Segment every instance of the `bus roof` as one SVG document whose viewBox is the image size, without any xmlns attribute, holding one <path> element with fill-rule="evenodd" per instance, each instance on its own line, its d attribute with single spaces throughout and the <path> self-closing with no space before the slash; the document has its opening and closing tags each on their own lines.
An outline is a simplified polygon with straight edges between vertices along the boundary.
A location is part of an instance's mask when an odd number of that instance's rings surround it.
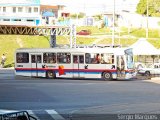
<svg viewBox="0 0 160 120">
<path fill-rule="evenodd" d="M 113 53 L 119 55 L 123 55 L 125 54 L 124 51 L 125 50 L 128 48 L 20 48 L 15 51 L 17 52 L 24 52 L 35 53 L 54 52 L 65 52 L 80 53 Z"/>
</svg>

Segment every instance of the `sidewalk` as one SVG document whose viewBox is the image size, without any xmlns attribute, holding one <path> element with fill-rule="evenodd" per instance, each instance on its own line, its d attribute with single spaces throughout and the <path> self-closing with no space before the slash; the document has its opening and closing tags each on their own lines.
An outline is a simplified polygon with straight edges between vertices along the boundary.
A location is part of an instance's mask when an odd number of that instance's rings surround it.
<svg viewBox="0 0 160 120">
<path fill-rule="evenodd" d="M 152 77 L 151 79 L 147 80 L 144 81 L 149 82 L 150 82 L 158 84 L 160 84 L 160 77 Z"/>
<path fill-rule="evenodd" d="M 12 68 L 0 68 L 0 74 L 5 74 L 12 73 L 13 75 L 14 71 L 14 67 L 10 67 Z"/>
</svg>

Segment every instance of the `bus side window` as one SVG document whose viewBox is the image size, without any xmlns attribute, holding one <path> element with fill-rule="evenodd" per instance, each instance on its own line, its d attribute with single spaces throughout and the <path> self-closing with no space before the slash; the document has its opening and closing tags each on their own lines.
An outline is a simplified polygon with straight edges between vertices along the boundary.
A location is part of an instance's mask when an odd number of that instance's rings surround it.
<svg viewBox="0 0 160 120">
<path fill-rule="evenodd" d="M 31 61 L 32 63 L 36 63 L 35 56 L 36 55 L 32 55 L 31 57 Z"/>
<path fill-rule="evenodd" d="M 91 56 L 90 53 L 86 53 L 85 56 L 85 61 L 87 64 L 91 63 L 90 60 L 91 62 L 90 57 Z"/>
<path fill-rule="evenodd" d="M 84 63 L 84 57 L 85 56 L 81 55 L 79 57 L 79 63 Z"/>
<path fill-rule="evenodd" d="M 43 56 L 43 62 L 46 63 L 56 63 L 56 53 L 44 53 Z"/>
<path fill-rule="evenodd" d="M 112 57 L 112 65 L 114 62 L 114 55 L 112 55 L 111 59 Z"/>
<path fill-rule="evenodd" d="M 70 58 L 71 60 L 71 57 L 69 53 L 66 57 L 67 57 L 66 60 L 67 58 L 67 63 L 70 63 L 71 62 Z"/>
<path fill-rule="evenodd" d="M 104 54 L 104 58 L 102 59 L 104 59 L 104 63 L 107 64 L 113 64 L 114 62 L 114 55 L 110 54 Z"/>
<path fill-rule="evenodd" d="M 78 63 L 78 57 L 79 56 L 75 55 L 73 57 L 73 63 Z"/>
<path fill-rule="evenodd" d="M 71 58 L 71 54 L 69 53 L 57 53 L 57 62 L 60 63 L 68 63 L 68 64 L 72 61 L 70 60 Z"/>
<path fill-rule="evenodd" d="M 17 53 L 16 56 L 16 62 L 19 63 L 28 63 L 29 61 L 29 54 L 27 53 Z"/>
<path fill-rule="evenodd" d="M 37 58 L 37 63 L 41 63 L 41 55 L 38 55 Z"/>
</svg>

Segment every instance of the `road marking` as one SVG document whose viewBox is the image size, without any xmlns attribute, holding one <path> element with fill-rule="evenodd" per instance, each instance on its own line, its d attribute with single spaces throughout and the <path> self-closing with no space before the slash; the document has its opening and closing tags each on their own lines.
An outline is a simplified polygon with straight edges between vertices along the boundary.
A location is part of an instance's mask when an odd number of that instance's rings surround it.
<svg viewBox="0 0 160 120">
<path fill-rule="evenodd" d="M 66 120 L 54 110 L 46 110 L 47 113 L 50 114 L 51 117 L 55 119 L 53 120 Z"/>
<path fill-rule="evenodd" d="M 41 120 L 38 118 L 39 117 L 35 115 L 32 110 L 27 110 L 28 114 L 36 118 L 38 119 L 36 120 Z"/>
</svg>

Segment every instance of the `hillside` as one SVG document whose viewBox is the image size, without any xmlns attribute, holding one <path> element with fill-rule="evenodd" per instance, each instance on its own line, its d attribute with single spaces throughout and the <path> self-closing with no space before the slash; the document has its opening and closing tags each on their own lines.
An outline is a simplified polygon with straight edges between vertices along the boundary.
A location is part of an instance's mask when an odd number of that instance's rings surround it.
<svg viewBox="0 0 160 120">
<path fill-rule="evenodd" d="M 5 67 L 13 67 L 14 65 L 14 54 L 16 49 L 19 48 L 48 48 L 50 47 L 49 42 L 49 38 L 50 40 L 49 36 L 37 36 L 21 35 L 0 35 L 0 55 L 1 57 L 4 52 L 6 54 L 7 60 L 5 64 Z M 69 44 L 69 37 L 60 36 L 60 38 L 58 35 L 57 40 L 57 44 Z M 77 40 L 77 44 L 83 44 L 85 40 L 85 44 L 90 44 L 96 39 L 92 38 L 79 38 L 82 40 Z"/>
<path fill-rule="evenodd" d="M 20 35 L 0 35 L 0 55 L 1 57 L 4 52 L 6 54 L 7 60 L 5 64 L 5 67 L 10 67 L 14 66 L 14 53 L 17 48 L 46 48 L 50 47 L 49 42 L 49 36 L 38 36 Z M 79 31 L 83 29 L 88 29 L 91 31 L 91 35 L 89 36 L 77 36 L 77 44 L 111 44 L 112 42 L 111 31 L 107 28 L 98 29 L 94 27 L 80 27 L 76 30 Z M 145 30 L 141 29 L 131 29 L 128 35 L 127 34 L 128 29 L 124 28 L 120 31 L 122 31 L 120 34 L 116 33 L 114 34 L 116 35 L 115 40 L 115 44 L 119 44 L 124 46 L 128 46 L 132 44 L 138 40 L 138 38 L 143 37 L 145 37 Z M 160 34 L 159 30 L 150 30 L 149 36 L 149 40 L 148 41 L 153 44 L 156 48 L 160 48 Z M 68 36 L 57 36 L 57 44 L 69 44 L 70 37 Z M 117 38 L 117 36 L 120 36 L 120 38 Z"/>
<path fill-rule="evenodd" d="M 30 36 L 14 35 L 0 35 L 0 53 L 1 57 L 4 52 L 6 54 L 7 60 L 5 64 L 5 67 L 10 67 L 14 65 L 14 53 L 17 48 L 26 47 L 32 48 L 35 47 L 49 47 L 49 45 L 48 38 L 43 36 Z"/>
</svg>

